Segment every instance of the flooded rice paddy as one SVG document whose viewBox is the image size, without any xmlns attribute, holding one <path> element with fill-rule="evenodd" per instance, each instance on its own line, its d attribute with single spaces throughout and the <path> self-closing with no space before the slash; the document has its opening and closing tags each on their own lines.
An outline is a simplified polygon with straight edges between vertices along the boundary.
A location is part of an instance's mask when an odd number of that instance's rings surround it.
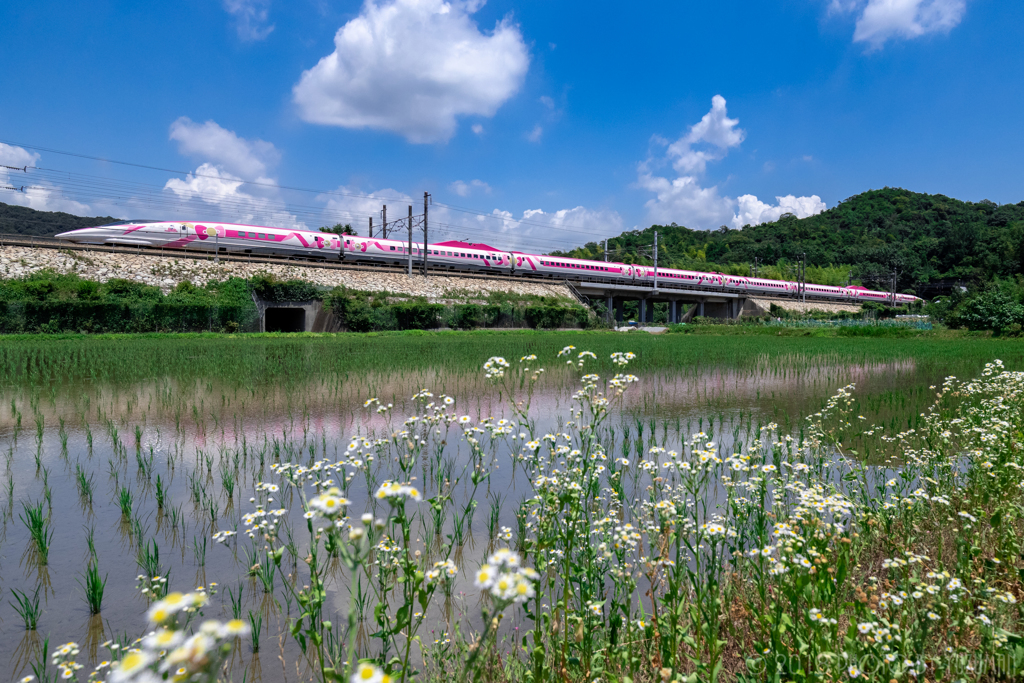
<svg viewBox="0 0 1024 683">
<path fill-rule="evenodd" d="M 528 403 L 532 435 L 565 432 L 583 372 L 612 376 L 611 351 L 638 353 L 629 369 L 639 380 L 609 408 L 603 450 L 611 457 L 642 464 L 654 444 L 681 444 L 700 432 L 724 454 L 750 445 L 770 422 L 800 443 L 807 421 L 839 388 L 856 383 L 853 412 L 880 429 L 855 441 L 859 453 L 869 459 L 886 455 L 883 437 L 912 427 L 946 375 L 971 375 L 998 354 L 1012 369 L 1020 365 L 1021 353 L 1011 346 L 958 341 L 960 352 L 912 340 L 780 340 L 777 349 L 760 339 L 652 338 L 556 334 L 547 336 L 409 337 L 255 340 L 81 340 L 26 342 L 6 348 L 0 398 L 0 659 L 16 681 L 39 659 L 43 642 L 78 641 L 86 667 L 108 658 L 105 641 L 127 642 L 143 634 L 149 598 L 139 590 L 160 577 L 173 591 L 205 586 L 211 594 L 205 617 L 243 619 L 255 632 L 232 652 L 229 669 L 232 680 L 303 680 L 312 666 L 287 631 L 288 620 L 302 611 L 284 583 L 299 580 L 310 546 L 300 498 L 294 488 L 260 489 L 261 482 L 278 482 L 271 467 L 289 463 L 316 471 L 319 483 L 343 488 L 349 520 L 387 517 L 388 503 L 372 497 L 384 481 L 404 475 L 426 501 L 439 501 L 441 512 L 417 516 L 410 540 L 427 556 L 448 557 L 460 569 L 424 618 L 421 639 L 443 642 L 458 624 L 479 626 L 479 591 L 473 589 L 473 573 L 497 547 L 515 546 L 524 531 L 525 501 L 532 493 L 526 468 L 513 457 L 527 432 L 509 401 Z M 276 521 L 285 551 L 278 566 L 261 558 L 259 542 L 246 538 L 256 500 L 268 509 L 288 510 Z M 336 558 L 327 561 L 325 613 L 340 629 L 352 598 L 350 571 Z M 434 411 L 464 419 L 434 422 L 415 462 L 401 463 L 393 450 L 365 446 L 380 439 L 401 444 L 420 428 L 405 418 Z M 486 379 L 481 366 L 492 355 L 517 363 L 527 353 L 536 353 L 540 379 L 501 385 Z M 483 459 L 489 476 L 473 482 L 480 455 L 465 441 L 466 429 L 477 424 L 485 432 L 507 427 L 506 439 L 491 439 Z M 355 603 L 364 610 L 356 643 L 360 654 L 372 653 L 373 601 L 356 595 Z M 96 615 L 85 600 L 90 566 L 107 582 Z M 596 354 L 583 371 L 555 354 L 567 343 Z M 640 470 L 625 483 L 627 498 L 639 495 L 648 481 Z M 46 553 L 32 537 L 33 527 L 44 527 Z M 24 610 L 37 611 L 35 629 L 26 629 Z M 236 532 L 223 544 L 213 538 L 222 531 Z"/>
</svg>

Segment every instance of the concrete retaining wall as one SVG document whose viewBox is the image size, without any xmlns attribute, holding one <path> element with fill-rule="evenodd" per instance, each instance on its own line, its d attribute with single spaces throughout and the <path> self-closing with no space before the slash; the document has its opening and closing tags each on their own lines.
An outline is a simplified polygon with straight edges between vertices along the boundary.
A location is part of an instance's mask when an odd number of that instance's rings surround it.
<svg viewBox="0 0 1024 683">
<path fill-rule="evenodd" d="M 562 284 L 503 278 L 470 278 L 453 275 L 410 276 L 392 272 L 370 272 L 363 270 L 317 268 L 298 265 L 270 264 L 204 260 L 118 253 L 65 251 L 24 247 L 0 246 L 0 278 L 21 278 L 43 269 L 50 269 L 59 273 L 73 273 L 87 279 L 102 282 L 117 278 L 127 279 L 158 287 L 166 293 L 185 280 L 200 287 L 211 281 L 221 281 L 233 276 L 247 279 L 259 275 L 270 275 L 283 280 L 294 279 L 328 287 L 344 286 L 356 290 L 386 292 L 426 297 L 430 302 L 443 303 L 462 302 L 494 292 L 552 297 L 568 301 L 574 301 L 568 288 Z"/>
</svg>

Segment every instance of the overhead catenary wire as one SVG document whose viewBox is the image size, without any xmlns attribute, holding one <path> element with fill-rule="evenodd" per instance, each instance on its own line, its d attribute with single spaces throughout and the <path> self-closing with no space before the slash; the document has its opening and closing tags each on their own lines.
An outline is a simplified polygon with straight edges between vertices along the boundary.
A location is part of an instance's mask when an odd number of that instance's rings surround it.
<svg viewBox="0 0 1024 683">
<path fill-rule="evenodd" d="M 318 194 L 387 201 L 403 202 L 412 201 L 409 197 L 386 197 L 381 195 L 346 192 L 338 190 L 326 190 L 283 185 L 273 182 L 235 178 L 226 178 L 222 175 L 204 174 L 193 171 L 174 169 L 152 165 L 117 160 L 6 140 L 0 140 L 4 144 L 77 158 L 132 167 L 195 177 L 222 180 L 256 186 Z M 582 234 L 593 234 L 579 226 L 560 226 L 524 219 L 508 218 L 440 202 L 435 202 L 436 206 L 441 206 L 450 210 L 510 221 L 526 225 L 531 225 L 570 232 L 578 232 Z M 7 167 L 16 170 L 24 170 L 20 168 Z"/>
<path fill-rule="evenodd" d="M 200 174 L 194 171 L 186 171 L 132 162 L 111 159 L 28 144 L 0 139 L 0 143 L 40 151 L 83 159 L 175 174 L 224 180 L 229 180 L 220 175 L 206 174 Z M 325 190 L 292 186 L 285 186 L 271 182 L 233 178 L 231 182 L 238 182 L 248 185 L 260 186 L 311 193 L 370 199 L 378 199 L 396 201 L 407 201 L 402 198 L 390 198 L 371 194 L 349 193 L 336 190 Z"/>
<path fill-rule="evenodd" d="M 37 151 L 62 155 L 70 157 L 142 169 L 200 178 L 213 179 L 278 190 L 285 190 L 323 195 L 404 203 L 412 201 L 411 197 L 391 197 L 382 195 L 318 189 L 298 186 L 283 185 L 263 180 L 249 180 L 235 177 L 227 178 L 219 174 L 205 174 L 194 171 L 173 169 L 156 165 L 125 161 L 90 155 L 38 145 L 0 139 L 1 143 Z M 435 202 L 436 205 L 453 211 L 492 218 L 524 225 L 529 225 L 564 232 L 593 236 L 593 232 L 580 225 L 558 225 L 522 218 L 507 217 L 474 210 L 451 204 Z M 24 168 L 7 167 L 20 171 Z M 35 167 L 24 167 L 30 169 Z"/>
<path fill-rule="evenodd" d="M 238 213 L 279 219 L 281 213 L 312 222 L 324 218 L 341 221 L 348 220 L 358 224 L 373 215 L 286 202 L 281 199 L 251 195 L 235 198 L 192 190 L 186 195 L 167 193 L 165 185 L 109 178 L 40 167 L 32 169 L 43 181 L 60 185 L 41 185 L 28 188 L 28 192 L 57 193 L 67 200 L 87 202 L 99 200 L 105 205 L 129 208 L 150 208 L 156 211 L 174 211 L 200 214 L 188 220 L 210 220 L 213 213 L 232 218 L 223 222 L 238 221 Z M 532 249 L 538 251 L 566 248 L 564 241 L 535 235 L 513 234 L 503 235 L 514 240 L 518 249 Z M 444 228 L 434 234 L 447 237 L 464 237 L 467 233 L 490 232 L 485 225 L 466 225 L 434 220 L 432 224 L 438 228 Z M 492 220 L 506 221 L 503 217 L 488 216 Z"/>
</svg>

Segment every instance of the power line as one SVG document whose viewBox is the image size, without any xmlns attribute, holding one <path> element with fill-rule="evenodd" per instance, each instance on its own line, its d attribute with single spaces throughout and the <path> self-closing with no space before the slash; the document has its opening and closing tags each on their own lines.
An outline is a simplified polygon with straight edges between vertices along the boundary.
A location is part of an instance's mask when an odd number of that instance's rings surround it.
<svg viewBox="0 0 1024 683">
<path fill-rule="evenodd" d="M 88 155 L 34 145 L 27 144 L 6 140 L 0 140 L 2 143 L 18 147 L 84 159 L 162 172 L 223 180 L 229 180 L 220 175 L 202 174 L 192 171 L 185 171 Z M 286 186 L 273 183 L 240 179 L 230 179 L 231 182 L 239 182 L 244 184 L 311 193 L 369 199 L 383 199 L 389 201 L 407 201 L 404 199 L 398 199 L 364 194 L 306 188 L 295 186 Z"/>
<path fill-rule="evenodd" d="M 398 198 L 358 193 L 344 192 L 337 190 L 322 190 L 297 186 L 280 185 L 276 183 L 236 178 L 226 178 L 220 175 L 206 174 L 139 163 L 117 160 L 47 147 L 22 143 L 8 140 L 0 140 L 6 144 L 43 152 L 143 169 L 195 177 L 212 179 L 274 189 L 295 191 L 323 195 L 397 202 L 409 202 L 412 198 L 402 197 Z M 555 230 L 593 236 L 593 232 L 585 229 L 581 226 L 559 226 L 547 223 L 525 219 L 508 218 L 436 201 L 436 205 L 455 211 L 509 221 L 524 225 L 530 225 Z M 12 170 L 27 170 L 22 168 L 12 168 Z"/>
</svg>

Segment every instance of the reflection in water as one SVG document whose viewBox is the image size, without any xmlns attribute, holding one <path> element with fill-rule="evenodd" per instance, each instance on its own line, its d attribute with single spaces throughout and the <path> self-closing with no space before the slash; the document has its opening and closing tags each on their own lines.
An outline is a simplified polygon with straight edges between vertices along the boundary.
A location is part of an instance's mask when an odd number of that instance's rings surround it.
<svg viewBox="0 0 1024 683">
<path fill-rule="evenodd" d="M 27 630 L 23 634 L 12 653 L 11 660 L 11 669 L 14 679 L 20 678 L 32 664 L 49 655 L 42 651 L 43 637 L 35 630 Z"/>
</svg>

